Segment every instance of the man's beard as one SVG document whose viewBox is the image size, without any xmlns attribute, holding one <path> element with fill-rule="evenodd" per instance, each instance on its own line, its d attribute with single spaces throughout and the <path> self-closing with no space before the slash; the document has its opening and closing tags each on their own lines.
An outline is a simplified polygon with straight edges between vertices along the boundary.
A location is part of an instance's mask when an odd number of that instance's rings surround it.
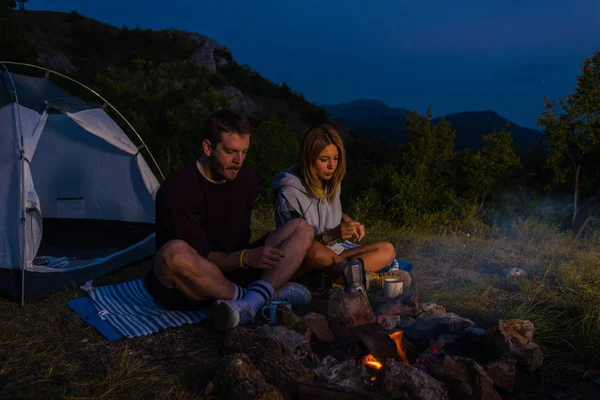
<svg viewBox="0 0 600 400">
<path fill-rule="evenodd" d="M 214 180 L 225 180 L 229 181 L 234 180 L 241 167 L 232 167 L 226 168 L 221 164 L 219 162 L 215 157 L 210 157 L 210 163 L 209 163 L 212 173 L 215 175 Z M 232 178 L 228 172 L 236 171 L 235 176 Z"/>
</svg>

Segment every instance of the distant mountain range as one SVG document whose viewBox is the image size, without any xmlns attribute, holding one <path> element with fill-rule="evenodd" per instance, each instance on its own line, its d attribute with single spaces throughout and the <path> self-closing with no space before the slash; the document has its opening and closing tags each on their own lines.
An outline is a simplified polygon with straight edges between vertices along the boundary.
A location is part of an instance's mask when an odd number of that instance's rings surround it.
<svg viewBox="0 0 600 400">
<path fill-rule="evenodd" d="M 379 100 L 365 99 L 361 99 L 335 105 L 325 105 L 321 106 L 336 119 L 350 127 L 375 138 L 386 140 L 395 147 L 405 140 L 407 130 L 404 122 L 411 110 L 401 108 L 391 107 Z M 542 139 L 543 133 L 537 130 L 519 126 L 491 110 L 484 111 L 468 111 L 444 116 L 456 132 L 455 149 L 460 150 L 467 148 L 478 149 L 484 145 L 483 135 L 490 133 L 495 130 L 500 131 L 509 123 L 509 129 L 512 133 L 515 145 L 520 146 L 520 151 L 524 152 Z M 433 125 L 439 122 L 441 117 L 432 120 Z"/>
</svg>

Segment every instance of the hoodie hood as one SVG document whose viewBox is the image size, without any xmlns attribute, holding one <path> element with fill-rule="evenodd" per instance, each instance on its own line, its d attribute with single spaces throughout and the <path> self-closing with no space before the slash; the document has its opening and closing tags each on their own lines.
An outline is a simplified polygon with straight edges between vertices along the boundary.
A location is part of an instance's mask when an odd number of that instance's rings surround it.
<svg viewBox="0 0 600 400">
<path fill-rule="evenodd" d="M 276 192 L 283 189 L 285 187 L 291 187 L 299 191 L 307 196 L 312 198 L 316 198 L 314 195 L 305 183 L 304 179 L 300 175 L 298 166 L 293 166 L 283 171 L 282 171 L 276 175 L 272 184 L 274 192 Z"/>
<path fill-rule="evenodd" d="M 281 214 L 288 210 L 297 212 L 300 215 L 315 229 L 317 235 L 327 229 L 331 229 L 340 224 L 342 212 L 340 197 L 341 187 L 338 187 L 335 200 L 330 204 L 327 200 L 323 201 L 314 195 L 300 175 L 298 166 L 293 166 L 275 175 L 273 183 L 273 189 L 275 196 L 275 207 L 276 213 Z"/>
</svg>

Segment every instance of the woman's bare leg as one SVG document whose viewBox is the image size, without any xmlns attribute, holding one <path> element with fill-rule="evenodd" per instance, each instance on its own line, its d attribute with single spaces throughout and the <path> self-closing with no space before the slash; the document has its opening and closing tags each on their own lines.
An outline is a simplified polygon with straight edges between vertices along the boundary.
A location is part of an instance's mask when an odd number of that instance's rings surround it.
<svg viewBox="0 0 600 400">
<path fill-rule="evenodd" d="M 294 277 L 297 278 L 315 270 L 319 270 L 328 275 L 333 279 L 337 279 L 340 275 L 340 265 L 348 258 L 353 259 L 360 258 L 364 261 L 365 270 L 375 272 L 384 268 L 393 261 L 396 255 L 395 250 L 392 244 L 387 242 L 379 242 L 366 245 L 351 249 L 347 249 L 338 255 L 330 249 L 322 244 L 315 241 L 311 246 L 306 254 L 303 264 Z"/>
</svg>

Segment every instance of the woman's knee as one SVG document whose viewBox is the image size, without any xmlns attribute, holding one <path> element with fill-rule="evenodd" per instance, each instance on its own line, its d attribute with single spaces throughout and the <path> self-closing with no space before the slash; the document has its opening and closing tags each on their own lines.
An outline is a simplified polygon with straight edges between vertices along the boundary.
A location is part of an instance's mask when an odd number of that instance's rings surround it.
<svg viewBox="0 0 600 400">
<path fill-rule="evenodd" d="M 381 251 L 390 262 L 395 258 L 396 258 L 396 252 L 394 247 L 391 243 L 387 242 L 383 242 L 379 244 L 379 251 Z"/>
<path fill-rule="evenodd" d="M 302 236 L 305 240 L 308 246 L 313 242 L 314 236 L 314 228 L 303 219 L 298 218 L 288 221 L 285 225 L 289 232 L 290 236 L 294 235 L 298 235 Z"/>
</svg>

